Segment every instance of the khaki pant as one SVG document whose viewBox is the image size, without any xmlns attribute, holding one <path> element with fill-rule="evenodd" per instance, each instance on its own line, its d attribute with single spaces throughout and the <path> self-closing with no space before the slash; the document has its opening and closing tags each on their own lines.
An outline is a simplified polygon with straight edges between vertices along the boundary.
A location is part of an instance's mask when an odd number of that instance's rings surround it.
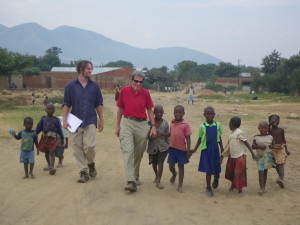
<svg viewBox="0 0 300 225">
<path fill-rule="evenodd" d="M 96 126 L 93 124 L 91 124 L 85 127 L 79 127 L 78 131 L 74 134 L 72 134 L 73 139 L 72 144 L 73 150 L 73 154 L 78 165 L 80 169 L 80 171 L 86 171 L 88 168 L 88 164 L 93 163 L 95 158 L 96 153 L 95 149 L 96 139 L 95 137 L 96 133 Z"/>
<path fill-rule="evenodd" d="M 149 128 L 147 121 L 140 122 L 131 120 L 126 118 L 122 118 L 120 128 L 120 143 L 123 156 L 125 170 L 127 181 L 136 181 L 139 177 L 140 164 L 142 159 L 143 154 L 146 150 L 148 138 Z"/>
</svg>

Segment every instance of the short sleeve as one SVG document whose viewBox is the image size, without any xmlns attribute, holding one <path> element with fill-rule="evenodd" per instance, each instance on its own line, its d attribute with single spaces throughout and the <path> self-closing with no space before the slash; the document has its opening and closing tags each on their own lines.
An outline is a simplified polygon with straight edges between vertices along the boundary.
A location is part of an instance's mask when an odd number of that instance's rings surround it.
<svg viewBox="0 0 300 225">
<path fill-rule="evenodd" d="M 64 101 L 62 105 L 64 106 L 65 105 L 70 107 L 72 104 L 70 90 L 70 83 L 66 85 L 64 91 Z"/>
<path fill-rule="evenodd" d="M 191 135 L 192 134 L 189 124 L 186 124 L 184 131 L 185 133 L 185 137 Z"/>
<path fill-rule="evenodd" d="M 100 88 L 98 84 L 96 84 L 97 93 L 96 94 L 95 108 L 96 108 L 100 105 L 103 105 L 103 99 L 102 94 Z"/>
<path fill-rule="evenodd" d="M 198 137 L 202 138 L 204 134 L 205 130 L 204 132 L 204 128 L 205 128 L 203 124 L 201 124 L 198 131 Z"/>
<path fill-rule="evenodd" d="M 237 138 L 242 141 L 247 141 L 246 137 L 244 133 L 244 131 L 243 133 L 242 131 L 238 133 Z"/>
<path fill-rule="evenodd" d="M 149 91 L 146 91 L 146 107 L 145 105 L 146 109 L 150 109 L 154 107 L 154 105 L 151 98 Z"/>
<path fill-rule="evenodd" d="M 124 96 L 123 98 L 124 94 L 123 95 L 124 90 L 123 92 L 124 89 L 121 89 L 120 92 L 119 98 L 117 104 L 118 107 L 120 108 L 124 108 L 124 98 L 123 100 Z"/>
<path fill-rule="evenodd" d="M 22 132 L 21 130 L 18 134 L 17 136 L 16 134 L 16 136 L 18 140 L 22 138 Z"/>
</svg>

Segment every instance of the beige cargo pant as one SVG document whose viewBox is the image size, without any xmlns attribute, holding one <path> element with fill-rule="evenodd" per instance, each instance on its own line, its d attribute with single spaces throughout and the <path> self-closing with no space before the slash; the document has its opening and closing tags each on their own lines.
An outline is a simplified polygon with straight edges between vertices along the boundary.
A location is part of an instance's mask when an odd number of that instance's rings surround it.
<svg viewBox="0 0 300 225">
<path fill-rule="evenodd" d="M 135 181 L 139 179 L 139 175 L 140 165 L 142 158 L 147 146 L 148 136 L 150 128 L 149 127 L 147 121 L 142 121 L 140 122 L 128 119 L 123 117 L 121 121 L 120 128 L 120 141 L 121 149 L 123 154 L 123 158 L 125 170 L 127 181 Z"/>
<path fill-rule="evenodd" d="M 80 171 L 86 171 L 88 168 L 88 164 L 94 163 L 96 153 L 95 149 L 96 139 L 95 137 L 96 133 L 96 126 L 93 124 L 91 124 L 85 127 L 79 127 L 77 132 L 74 134 L 72 134 L 73 142 L 72 140 L 73 154 L 78 165 L 80 169 Z"/>
</svg>

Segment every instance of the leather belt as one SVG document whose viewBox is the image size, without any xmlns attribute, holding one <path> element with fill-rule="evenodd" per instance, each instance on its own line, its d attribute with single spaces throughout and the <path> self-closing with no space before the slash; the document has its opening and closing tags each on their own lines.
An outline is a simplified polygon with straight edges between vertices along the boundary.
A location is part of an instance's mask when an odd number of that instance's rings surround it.
<svg viewBox="0 0 300 225">
<path fill-rule="evenodd" d="M 146 119 L 142 118 L 138 118 L 126 116 L 123 117 L 125 118 L 139 122 L 146 121 Z"/>
</svg>

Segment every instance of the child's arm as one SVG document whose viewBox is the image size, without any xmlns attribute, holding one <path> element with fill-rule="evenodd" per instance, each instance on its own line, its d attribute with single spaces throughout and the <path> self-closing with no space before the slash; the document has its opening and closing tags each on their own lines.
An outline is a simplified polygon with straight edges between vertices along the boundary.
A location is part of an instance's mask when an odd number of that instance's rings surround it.
<svg viewBox="0 0 300 225">
<path fill-rule="evenodd" d="M 199 137 L 195 146 L 193 150 L 192 149 L 192 153 L 195 153 L 198 149 L 201 143 L 201 138 Z"/>
<path fill-rule="evenodd" d="M 285 137 L 284 129 L 282 129 L 282 139 L 285 149 L 285 150 L 288 156 L 289 154 L 290 156 L 290 152 L 288 151 Z"/>
<path fill-rule="evenodd" d="M 243 141 L 243 142 L 249 150 L 251 153 L 253 160 L 256 160 L 257 162 L 258 159 L 254 152 L 253 151 L 247 140 Z"/>
<path fill-rule="evenodd" d="M 275 147 L 275 142 L 273 138 L 272 141 L 271 145 L 269 145 L 270 150 L 271 149 L 274 149 Z"/>
<path fill-rule="evenodd" d="M 67 149 L 68 147 L 68 138 L 65 138 L 65 143 L 64 148 Z"/>
<path fill-rule="evenodd" d="M 15 131 L 10 128 L 8 131 L 15 139 L 19 140 L 21 138 L 18 139 L 16 134 Z"/>
<path fill-rule="evenodd" d="M 38 143 L 37 136 L 34 140 L 35 148 L 36 146 L 37 155 L 39 155 Z"/>
<path fill-rule="evenodd" d="M 258 149 L 265 150 L 266 148 L 266 146 L 261 144 L 259 145 L 257 144 L 255 139 L 254 138 L 252 145 L 252 149 Z"/>
<path fill-rule="evenodd" d="M 220 140 L 218 144 L 219 144 L 221 151 L 221 155 L 223 153 L 224 149 L 221 136 L 220 135 Z"/>
<path fill-rule="evenodd" d="M 190 158 L 192 154 L 192 152 L 190 150 L 191 144 L 191 140 L 190 135 L 189 135 L 185 137 L 186 141 L 187 149 L 187 153 L 186 153 L 188 158 Z"/>
</svg>

